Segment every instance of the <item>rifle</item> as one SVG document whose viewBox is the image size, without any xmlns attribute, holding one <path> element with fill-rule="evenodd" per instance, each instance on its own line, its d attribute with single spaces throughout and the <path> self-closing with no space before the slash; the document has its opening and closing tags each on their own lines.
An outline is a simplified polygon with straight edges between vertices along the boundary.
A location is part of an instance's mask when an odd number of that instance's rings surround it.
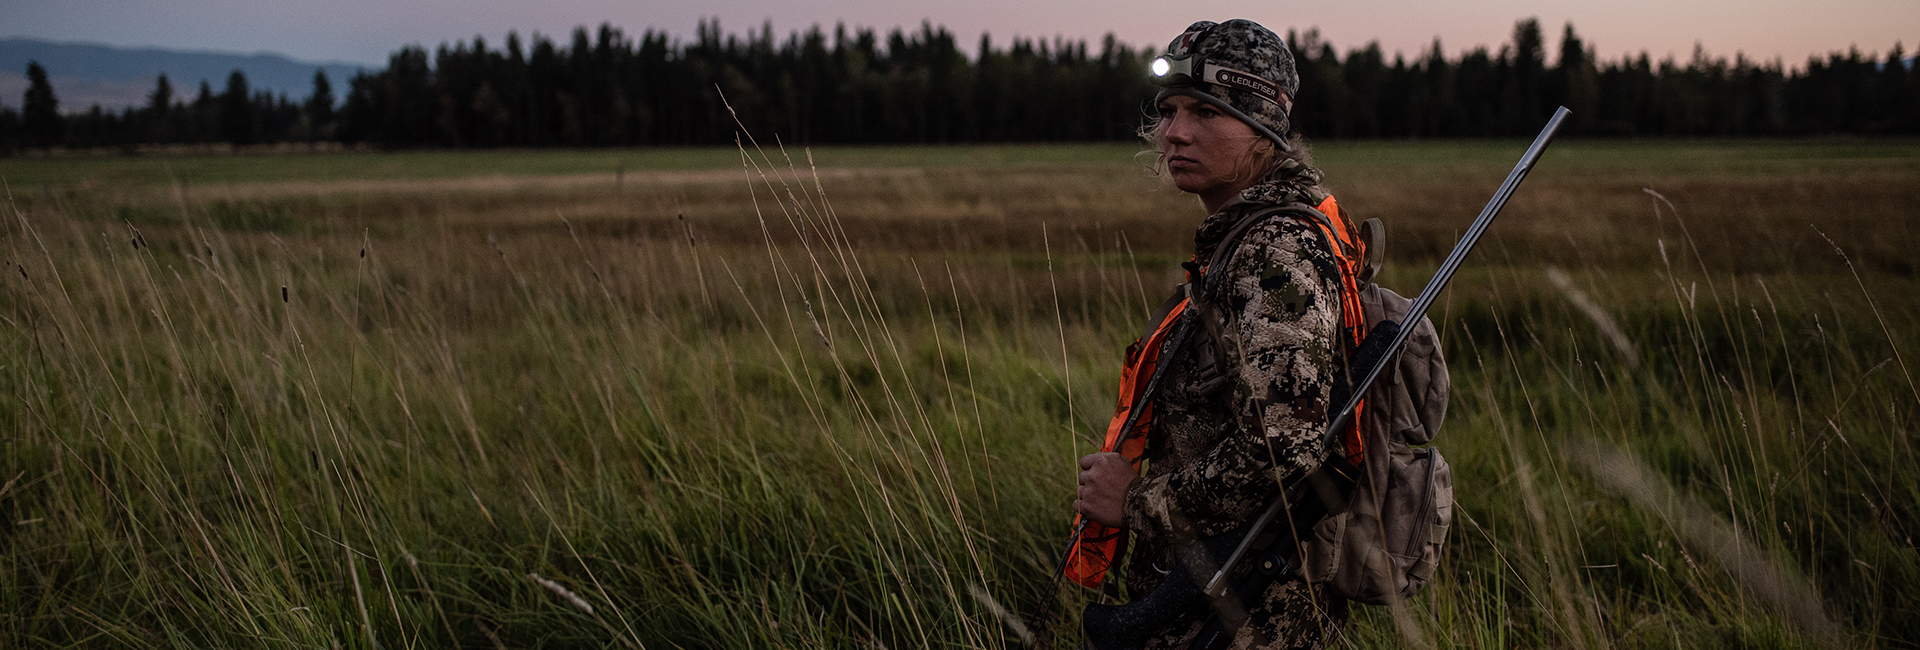
<svg viewBox="0 0 1920 650">
<path fill-rule="evenodd" d="M 1267 529 L 1291 503 L 1295 530 L 1306 530 L 1326 512 L 1327 498 L 1305 498 L 1310 490 L 1344 493 L 1358 473 L 1328 466 L 1347 465 L 1342 454 L 1330 452 L 1318 471 L 1285 487 L 1255 519 L 1238 529 L 1190 544 L 1183 557 L 1155 590 L 1125 605 L 1089 604 L 1082 618 L 1089 645 L 1099 649 L 1140 647 L 1152 633 L 1211 604 L 1220 613 L 1195 640 L 1191 648 L 1225 647 L 1246 617 L 1243 607 L 1228 583 L 1230 575 L 1250 549 L 1275 543 L 1278 533 Z M 1334 396 L 1342 406 L 1325 428 L 1321 446 L 1332 449 L 1350 423 L 1362 397 L 1404 345 L 1420 320 L 1515 190 L 1541 156 L 1570 111 L 1560 106 L 1411 306 L 1403 322 L 1380 322 L 1356 351 L 1352 366 L 1368 369 L 1362 380 Z M 1243 586 L 1257 581 L 1261 586 L 1296 573 L 1297 568 L 1269 553 Z M 1204 583 L 1198 577 L 1213 573 Z"/>
</svg>

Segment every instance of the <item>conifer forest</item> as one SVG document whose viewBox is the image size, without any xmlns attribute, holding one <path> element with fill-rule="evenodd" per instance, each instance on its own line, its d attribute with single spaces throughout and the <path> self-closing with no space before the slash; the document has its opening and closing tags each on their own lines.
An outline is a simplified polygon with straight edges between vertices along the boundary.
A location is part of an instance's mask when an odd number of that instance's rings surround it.
<svg viewBox="0 0 1920 650">
<path fill-rule="evenodd" d="M 319 73 L 305 99 L 252 91 L 240 70 L 223 80 L 157 80 L 147 105 L 122 109 L 61 107 L 43 69 L 28 70 L 35 82 L 18 110 L 0 108 L 0 150 L 55 147 L 126 147 L 146 144 L 332 142 L 390 148 L 585 147 L 730 144 L 741 127 L 798 144 L 916 144 L 1129 140 L 1154 91 L 1143 70 L 1158 48 L 1129 45 L 1108 36 L 1099 43 L 1028 38 L 1000 42 L 984 34 L 969 55 L 948 29 L 924 23 L 918 30 L 819 27 L 778 36 L 769 24 L 745 34 L 724 33 L 716 20 L 702 22 L 691 42 L 649 28 L 636 38 L 611 25 L 575 29 L 563 43 L 539 34 L 525 40 L 513 32 L 498 46 L 481 38 L 427 48 L 411 44 L 392 53 L 384 69 L 364 70 L 338 89 Z M 1608 137 L 1718 137 L 1920 133 L 1920 74 L 1899 42 L 1879 56 L 1853 48 L 1797 62 L 1731 59 L 1699 50 L 1683 61 L 1636 55 L 1606 60 L 1567 23 L 1555 43 L 1536 19 L 1517 22 L 1508 43 L 1451 54 L 1439 40 L 1418 54 L 1386 53 L 1375 43 L 1343 50 L 1312 29 L 1285 33 L 1301 65 L 1296 129 L 1312 138 L 1472 138 L 1521 136 L 1559 104 L 1573 109 L 1569 135 Z"/>
</svg>

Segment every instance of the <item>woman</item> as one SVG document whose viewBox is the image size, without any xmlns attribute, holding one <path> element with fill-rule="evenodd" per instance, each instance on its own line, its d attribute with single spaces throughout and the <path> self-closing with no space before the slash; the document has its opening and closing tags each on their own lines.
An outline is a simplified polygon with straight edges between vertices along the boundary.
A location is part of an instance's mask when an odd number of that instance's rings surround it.
<svg viewBox="0 0 1920 650">
<path fill-rule="evenodd" d="M 1225 269 L 1205 269 L 1218 286 L 1197 328 L 1213 332 L 1175 354 L 1152 400 L 1153 418 L 1146 435 L 1144 476 L 1121 453 L 1103 452 L 1082 457 L 1077 512 L 1101 524 L 1134 532 L 1126 583 L 1135 598 L 1152 590 L 1174 566 L 1187 542 L 1239 529 L 1288 482 L 1313 472 L 1327 454 L 1318 440 L 1326 424 L 1333 379 L 1345 358 L 1340 261 L 1328 237 L 1305 219 L 1280 217 L 1260 220 L 1238 237 Z M 1143 131 L 1176 188 L 1196 195 L 1208 214 L 1195 233 L 1195 261 L 1207 262 L 1242 218 L 1272 206 L 1299 202 L 1333 214 L 1332 224 L 1344 224 L 1288 120 L 1298 78 L 1291 52 L 1277 35 L 1252 21 L 1196 22 L 1172 42 L 1153 70 L 1164 89 L 1156 99 L 1157 115 Z M 1346 602 L 1328 598 L 1323 588 L 1296 579 L 1276 581 L 1259 594 L 1239 594 L 1250 620 L 1233 638 L 1232 647 L 1317 647 L 1331 640 L 1346 620 Z M 1205 623 L 1205 613 L 1160 630 L 1147 647 L 1186 647 Z"/>
</svg>

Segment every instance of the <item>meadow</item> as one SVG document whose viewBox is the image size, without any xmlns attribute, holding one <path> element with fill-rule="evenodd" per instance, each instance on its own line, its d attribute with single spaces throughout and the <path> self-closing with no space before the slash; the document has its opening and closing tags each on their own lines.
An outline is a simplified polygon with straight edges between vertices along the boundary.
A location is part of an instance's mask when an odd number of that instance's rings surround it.
<svg viewBox="0 0 1920 650">
<path fill-rule="evenodd" d="M 1094 450 L 1111 409 L 1121 353 L 1189 256 L 1198 203 L 1151 179 L 1132 145 L 763 149 L 69 155 L 0 158 L 7 210 L 0 224 L 0 647 L 970 647 L 1075 647 L 1080 605 L 1099 596 L 1051 580 L 1067 536 L 1077 457 Z M 1920 644 L 1920 475 L 1914 474 L 1920 332 L 1920 142 L 1826 141 L 1557 142 L 1435 308 L 1454 383 L 1448 423 L 1436 442 L 1454 466 L 1458 505 L 1440 577 L 1403 610 L 1359 608 L 1342 644 L 1354 647 L 1913 647 Z M 1413 296 L 1525 147 L 1521 142 L 1323 142 L 1314 152 L 1343 208 L 1388 222 L 1386 286 Z"/>
</svg>

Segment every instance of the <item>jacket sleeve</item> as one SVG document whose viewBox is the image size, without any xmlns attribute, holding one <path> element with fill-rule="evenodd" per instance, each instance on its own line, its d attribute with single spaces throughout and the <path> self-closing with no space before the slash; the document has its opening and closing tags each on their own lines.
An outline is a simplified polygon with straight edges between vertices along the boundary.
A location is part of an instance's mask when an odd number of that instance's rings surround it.
<svg viewBox="0 0 1920 650">
<path fill-rule="evenodd" d="M 1230 406 L 1237 428 L 1196 462 L 1153 478 L 1136 480 L 1129 491 L 1126 507 L 1127 527 L 1139 530 L 1183 531 L 1203 538 L 1230 530 L 1246 520 L 1278 493 L 1281 483 L 1314 471 L 1323 458 L 1318 440 L 1325 426 L 1339 345 L 1339 274 L 1328 244 L 1297 218 L 1274 218 L 1256 226 L 1243 235 L 1228 271 L 1231 283 L 1220 288 L 1215 299 L 1224 320 L 1220 340 L 1227 378 L 1231 381 Z"/>
</svg>

